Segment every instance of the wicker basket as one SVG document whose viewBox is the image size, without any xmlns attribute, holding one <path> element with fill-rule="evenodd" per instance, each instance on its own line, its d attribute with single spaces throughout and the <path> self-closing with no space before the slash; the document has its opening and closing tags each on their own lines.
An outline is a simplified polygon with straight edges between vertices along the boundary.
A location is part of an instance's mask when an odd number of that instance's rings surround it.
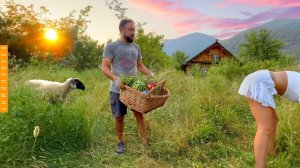
<svg viewBox="0 0 300 168">
<path fill-rule="evenodd" d="M 166 88 L 164 86 L 162 92 L 164 93 L 161 95 L 155 95 L 145 94 L 134 89 L 130 87 L 125 85 L 125 88 L 121 89 L 120 90 L 120 101 L 133 110 L 138 112 L 145 113 L 149 112 L 155 109 L 164 105 L 170 94 L 169 90 Z"/>
</svg>

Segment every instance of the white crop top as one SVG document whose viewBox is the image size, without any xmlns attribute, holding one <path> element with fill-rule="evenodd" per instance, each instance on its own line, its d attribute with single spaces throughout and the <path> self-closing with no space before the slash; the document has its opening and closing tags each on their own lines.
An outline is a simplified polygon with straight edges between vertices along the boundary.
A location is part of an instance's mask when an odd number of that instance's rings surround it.
<svg viewBox="0 0 300 168">
<path fill-rule="evenodd" d="M 284 97 L 288 100 L 293 102 L 300 103 L 300 73 L 292 71 L 286 71 L 287 75 L 288 82 L 287 89 L 283 96 Z"/>
</svg>

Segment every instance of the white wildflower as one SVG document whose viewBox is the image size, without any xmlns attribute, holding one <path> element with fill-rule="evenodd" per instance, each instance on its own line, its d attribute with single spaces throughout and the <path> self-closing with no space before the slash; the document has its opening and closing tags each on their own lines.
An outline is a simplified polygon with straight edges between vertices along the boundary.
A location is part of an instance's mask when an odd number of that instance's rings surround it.
<svg viewBox="0 0 300 168">
<path fill-rule="evenodd" d="M 33 136 L 36 138 L 39 134 L 40 130 L 39 126 L 35 126 L 33 133 Z"/>
</svg>

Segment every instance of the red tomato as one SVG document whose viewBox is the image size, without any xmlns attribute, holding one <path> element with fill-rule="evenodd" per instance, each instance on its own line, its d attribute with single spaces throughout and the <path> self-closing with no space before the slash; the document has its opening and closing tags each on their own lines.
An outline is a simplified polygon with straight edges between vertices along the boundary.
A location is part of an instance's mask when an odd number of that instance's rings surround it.
<svg viewBox="0 0 300 168">
<path fill-rule="evenodd" d="M 149 91 L 150 90 L 154 87 L 155 87 L 156 83 L 149 83 L 148 86 Z"/>
</svg>

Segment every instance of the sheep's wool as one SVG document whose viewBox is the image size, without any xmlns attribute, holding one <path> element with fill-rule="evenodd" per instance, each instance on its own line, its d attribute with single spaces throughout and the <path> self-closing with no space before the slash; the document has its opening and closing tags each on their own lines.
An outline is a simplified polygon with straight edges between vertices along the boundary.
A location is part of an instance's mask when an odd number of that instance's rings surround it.
<svg viewBox="0 0 300 168">
<path fill-rule="evenodd" d="M 35 87 L 40 89 L 45 92 L 52 93 L 56 94 L 57 95 L 63 100 L 64 100 L 66 96 L 71 90 L 76 88 L 76 84 L 75 86 L 72 85 L 75 85 L 71 83 L 72 79 L 73 78 L 69 78 L 63 83 L 52 81 L 42 80 L 32 79 L 34 80 L 29 80 L 28 83 L 31 87 Z"/>
</svg>

